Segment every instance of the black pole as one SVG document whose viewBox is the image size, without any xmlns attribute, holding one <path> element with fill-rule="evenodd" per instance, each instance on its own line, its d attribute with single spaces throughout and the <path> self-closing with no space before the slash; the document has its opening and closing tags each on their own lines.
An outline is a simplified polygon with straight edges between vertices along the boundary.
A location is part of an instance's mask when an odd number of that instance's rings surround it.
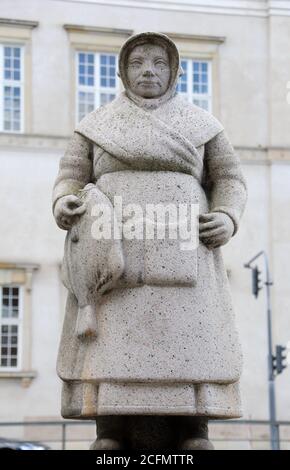
<svg viewBox="0 0 290 470">
<path fill-rule="evenodd" d="M 273 355 L 272 332 L 272 311 L 271 302 L 270 287 L 273 283 L 270 278 L 268 258 L 265 251 L 261 251 L 255 256 L 247 263 L 244 266 L 251 269 L 251 263 L 259 257 L 263 255 L 265 264 L 266 278 L 266 283 L 265 281 L 266 289 L 267 311 L 267 325 L 268 347 L 268 381 L 269 403 L 270 430 L 271 438 L 271 446 L 272 450 L 280 450 L 279 435 L 279 426 L 276 419 L 276 410 L 275 387 L 275 377 L 273 363 Z"/>
</svg>

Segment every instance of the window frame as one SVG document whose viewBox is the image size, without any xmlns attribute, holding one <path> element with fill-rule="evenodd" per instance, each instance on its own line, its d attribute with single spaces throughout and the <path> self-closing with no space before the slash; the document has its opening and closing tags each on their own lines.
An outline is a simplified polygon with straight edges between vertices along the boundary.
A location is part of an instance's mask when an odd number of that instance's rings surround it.
<svg viewBox="0 0 290 470">
<path fill-rule="evenodd" d="M 20 42 L 18 43 L 6 41 L 0 41 L 0 133 L 19 134 L 25 133 L 24 132 L 25 100 L 25 77 L 26 73 L 25 66 L 25 44 Z M 12 88 L 16 87 L 16 86 L 20 88 L 20 130 L 8 129 L 4 129 L 4 112 L 5 108 L 4 101 L 4 89 L 6 85 Z M 4 64 L 4 47 L 20 48 L 20 80 L 18 81 L 9 79 L 5 79 L 4 74 L 5 66 L 2 67 L 1 64 Z"/>
<path fill-rule="evenodd" d="M 22 75 L 21 79 L 22 83 L 21 122 L 20 130 L 15 131 L 11 130 L 3 131 L 3 124 L 0 129 L 0 133 L 2 136 L 6 134 L 11 140 L 13 133 L 18 142 L 17 136 L 27 133 L 28 134 L 33 132 L 32 121 L 32 50 L 32 46 L 33 30 L 39 26 L 37 21 L 9 19 L 2 18 L 0 22 L 0 45 L 21 47 L 22 51 Z M 4 117 L 4 110 L 1 118 L 2 120 Z"/>
<path fill-rule="evenodd" d="M 120 91 L 121 86 L 119 77 L 118 76 L 118 55 L 115 51 L 101 50 L 89 50 L 85 48 L 80 49 L 76 49 L 74 54 L 75 72 L 75 122 L 76 126 L 80 121 L 81 119 L 79 116 L 79 93 L 82 91 L 88 93 L 94 93 L 94 109 L 100 108 L 100 96 L 102 93 L 109 94 L 113 94 L 117 95 Z M 100 55 L 111 55 L 115 56 L 116 60 L 115 65 L 115 74 L 116 86 L 115 88 L 107 87 L 102 87 L 100 83 L 100 73 L 99 73 L 101 65 L 100 60 Z M 81 53 L 94 55 L 94 76 L 95 82 L 93 86 L 87 85 L 79 85 L 79 56 Z"/>
<path fill-rule="evenodd" d="M 207 101 L 208 105 L 207 111 L 211 113 L 213 106 L 213 100 L 212 77 L 212 60 L 204 58 L 197 58 L 181 56 L 180 59 L 180 63 L 182 66 L 182 61 L 187 61 L 187 79 L 186 83 L 187 87 L 187 92 L 183 92 L 178 90 L 178 93 L 182 96 L 187 97 L 188 102 L 195 104 L 193 100 L 203 100 Z M 208 68 L 207 72 L 208 76 L 208 80 L 207 84 L 208 88 L 208 93 L 195 93 L 193 90 L 193 77 L 194 71 L 193 64 L 195 63 L 207 63 Z"/>
<path fill-rule="evenodd" d="M 221 112 L 221 85 L 220 81 L 221 77 L 220 62 L 220 51 L 227 37 L 222 36 L 215 36 L 195 35 L 184 33 L 179 33 L 164 31 L 175 43 L 179 51 L 180 57 L 197 61 L 210 61 L 211 65 L 211 108 L 210 112 L 214 114 L 218 119 L 222 119 Z"/>
<path fill-rule="evenodd" d="M 78 76 L 76 72 L 76 60 L 75 51 L 86 52 L 114 54 L 119 54 L 120 49 L 126 40 L 133 34 L 133 30 L 116 28 L 99 27 L 95 27 L 79 24 L 64 24 L 63 27 L 67 34 L 68 40 L 70 47 L 70 72 L 72 78 L 70 90 L 70 122 L 69 127 L 71 132 L 73 132 L 75 128 L 78 114 L 77 101 L 77 84 Z M 121 92 L 123 88 L 120 79 L 118 81 L 118 92 Z"/>
<path fill-rule="evenodd" d="M 18 337 L 17 346 L 17 366 L 1 366 L 1 360 L 0 363 L 0 372 L 14 372 L 21 371 L 23 368 L 22 360 L 23 338 L 23 322 L 24 312 L 23 285 L 14 283 L 13 284 L 7 283 L 9 284 L 0 284 L 0 303 L 1 307 L 0 324 L 0 347 L 2 344 L 2 340 L 1 342 L 2 334 L 1 329 L 2 325 L 18 325 L 18 330 L 17 339 Z M 19 290 L 19 304 L 18 315 L 17 319 L 11 318 L 6 319 L 2 317 L 2 310 L 3 288 L 5 287 L 13 288 L 17 287 Z M 0 351 L 0 361 L 1 359 L 1 349 Z"/>
</svg>

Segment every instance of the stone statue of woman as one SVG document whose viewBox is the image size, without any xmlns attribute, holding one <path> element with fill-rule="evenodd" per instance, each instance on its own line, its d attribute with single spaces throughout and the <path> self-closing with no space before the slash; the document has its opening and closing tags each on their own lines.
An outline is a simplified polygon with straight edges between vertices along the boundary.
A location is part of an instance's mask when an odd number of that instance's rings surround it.
<svg viewBox="0 0 290 470">
<path fill-rule="evenodd" d="M 208 437 L 207 423 L 209 419 L 237 418 L 241 416 L 239 385 L 242 361 L 229 287 L 220 249 L 237 231 L 246 200 L 246 187 L 238 159 L 220 123 L 209 113 L 183 99 L 176 91 L 178 79 L 182 73 L 178 51 L 174 43 L 164 34 L 147 32 L 131 36 L 122 47 L 119 56 L 119 74 L 125 90 L 112 102 L 88 114 L 78 125 L 61 160 L 53 194 L 53 211 L 58 226 L 67 231 L 62 273 L 68 292 L 65 317 L 57 364 L 58 373 L 63 382 L 62 401 L 62 417 L 67 418 L 97 420 L 97 438 L 90 449 L 155 449 L 160 448 L 213 449 Z M 130 224 L 130 213 L 145 209 L 148 204 L 166 205 L 199 204 L 199 245 L 193 250 L 181 250 L 179 240 L 125 237 L 122 229 Z M 115 224 L 114 238 L 94 236 L 94 225 L 106 213 L 110 213 Z M 131 208 L 127 215 L 116 211 L 115 198 L 121 198 L 123 206 Z"/>
</svg>

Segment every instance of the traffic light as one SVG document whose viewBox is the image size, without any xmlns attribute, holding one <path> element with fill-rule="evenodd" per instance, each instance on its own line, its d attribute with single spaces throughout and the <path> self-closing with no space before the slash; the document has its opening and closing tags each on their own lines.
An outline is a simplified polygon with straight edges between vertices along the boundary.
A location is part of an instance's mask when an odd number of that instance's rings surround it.
<svg viewBox="0 0 290 470">
<path fill-rule="evenodd" d="M 260 285 L 261 281 L 260 277 L 261 273 L 257 266 L 253 268 L 252 269 L 252 292 L 253 294 L 257 299 L 259 291 L 262 289 L 262 286 Z"/>
<path fill-rule="evenodd" d="M 273 357 L 273 367 L 277 374 L 280 374 L 287 366 L 288 365 L 283 362 L 287 359 L 285 352 L 287 348 L 280 345 L 277 345 L 276 348 L 276 356 Z"/>
</svg>

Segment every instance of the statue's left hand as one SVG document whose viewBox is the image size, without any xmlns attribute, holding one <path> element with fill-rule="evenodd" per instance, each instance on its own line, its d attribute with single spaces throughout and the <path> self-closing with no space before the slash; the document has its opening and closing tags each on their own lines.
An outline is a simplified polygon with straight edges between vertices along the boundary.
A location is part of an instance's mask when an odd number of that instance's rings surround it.
<svg viewBox="0 0 290 470">
<path fill-rule="evenodd" d="M 210 212 L 212 213 L 201 214 L 199 217 L 199 238 L 207 247 L 212 248 L 216 248 L 225 244 L 229 241 L 233 234 L 234 230 L 234 225 L 232 220 L 227 214 L 219 212 Z"/>
</svg>

